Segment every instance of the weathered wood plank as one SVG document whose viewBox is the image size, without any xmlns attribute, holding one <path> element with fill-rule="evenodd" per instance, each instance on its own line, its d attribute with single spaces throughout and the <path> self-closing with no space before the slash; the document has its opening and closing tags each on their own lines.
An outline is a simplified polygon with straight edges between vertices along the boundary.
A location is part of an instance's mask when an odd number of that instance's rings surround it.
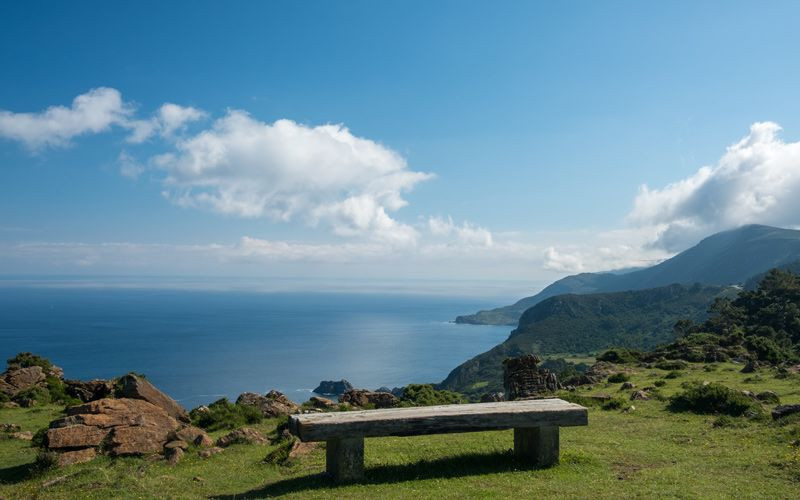
<svg viewBox="0 0 800 500">
<path fill-rule="evenodd" d="M 289 430 L 303 441 L 319 441 L 352 436 L 372 437 L 383 436 L 399 436 L 506 429 L 517 428 L 575 426 L 588 424 L 588 413 L 585 407 L 558 399 L 537 400 L 404 408 L 296 415 L 290 416 Z"/>
</svg>

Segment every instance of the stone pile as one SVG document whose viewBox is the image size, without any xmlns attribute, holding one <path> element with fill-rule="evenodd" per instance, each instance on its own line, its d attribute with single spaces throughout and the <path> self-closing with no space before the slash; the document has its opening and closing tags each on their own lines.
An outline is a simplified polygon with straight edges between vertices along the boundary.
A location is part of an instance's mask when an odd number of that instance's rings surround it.
<svg viewBox="0 0 800 500">
<path fill-rule="evenodd" d="M 508 358 L 503 363 L 505 396 L 509 400 L 546 397 L 559 389 L 559 383 L 556 375 L 548 370 L 538 366 L 542 359 L 535 355 L 525 355 L 517 358 Z"/>
</svg>

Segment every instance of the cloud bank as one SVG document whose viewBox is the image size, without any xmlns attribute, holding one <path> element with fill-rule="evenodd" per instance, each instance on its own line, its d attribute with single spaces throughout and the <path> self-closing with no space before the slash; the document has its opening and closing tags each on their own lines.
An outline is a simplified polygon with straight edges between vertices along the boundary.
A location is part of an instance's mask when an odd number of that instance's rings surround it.
<svg viewBox="0 0 800 500">
<path fill-rule="evenodd" d="M 715 232 L 751 223 L 758 223 L 785 227 L 797 225 L 800 219 L 800 142 L 785 142 L 779 138 L 780 126 L 770 121 L 752 124 L 749 134 L 728 148 L 716 165 L 703 167 L 691 176 L 656 190 L 643 185 L 634 201 L 634 207 L 628 218 L 631 223 L 640 228 L 653 228 L 657 234 L 651 245 L 671 251 L 683 250 L 700 239 Z"/>
</svg>

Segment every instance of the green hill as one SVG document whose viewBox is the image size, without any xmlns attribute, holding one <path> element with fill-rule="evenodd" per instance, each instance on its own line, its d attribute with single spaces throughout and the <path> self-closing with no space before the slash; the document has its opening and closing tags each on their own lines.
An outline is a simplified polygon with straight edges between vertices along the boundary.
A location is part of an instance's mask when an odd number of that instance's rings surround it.
<svg viewBox="0 0 800 500">
<path fill-rule="evenodd" d="M 544 354 L 571 353 L 587 353 L 611 347 L 625 347 L 637 349 L 650 349 L 675 338 L 673 327 L 677 320 L 685 318 L 701 322 L 707 315 L 708 306 L 720 295 L 735 295 L 737 288 L 697 284 L 690 286 L 675 284 L 669 286 L 644 290 L 582 295 L 569 294 L 549 298 L 530 308 L 521 317 L 518 326 L 505 342 L 455 368 L 440 385 L 445 388 L 469 394 L 502 389 L 502 361 L 507 357 L 533 352 Z"/>
<path fill-rule="evenodd" d="M 743 284 L 750 278 L 763 273 L 772 268 L 785 266 L 800 260 L 800 231 L 759 225 L 748 225 L 737 229 L 718 233 L 703 240 L 695 246 L 657 265 L 648 268 L 622 274 L 602 273 L 584 273 L 566 277 L 553 283 L 534 296 L 524 298 L 512 305 L 455 318 L 457 323 L 516 325 L 521 315 L 529 308 L 550 297 L 566 294 L 584 294 L 630 290 L 640 290 L 664 286 L 674 283 L 687 284 L 700 283 L 720 285 Z"/>
</svg>

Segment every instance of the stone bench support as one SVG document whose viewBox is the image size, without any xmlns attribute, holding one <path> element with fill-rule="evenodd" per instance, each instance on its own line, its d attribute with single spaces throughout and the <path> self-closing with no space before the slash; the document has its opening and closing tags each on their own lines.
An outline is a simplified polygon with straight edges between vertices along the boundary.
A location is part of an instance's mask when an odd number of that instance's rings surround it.
<svg viewBox="0 0 800 500">
<path fill-rule="evenodd" d="M 364 437 L 403 436 L 493 430 L 514 428 L 514 453 L 519 459 L 538 467 L 554 466 L 559 461 L 559 427 L 588 425 L 588 413 L 587 408 L 558 399 L 536 400 L 373 410 L 292 415 L 289 419 L 289 430 L 303 441 L 327 441 L 326 470 L 333 479 L 340 482 L 356 481 L 364 475 Z"/>
</svg>

